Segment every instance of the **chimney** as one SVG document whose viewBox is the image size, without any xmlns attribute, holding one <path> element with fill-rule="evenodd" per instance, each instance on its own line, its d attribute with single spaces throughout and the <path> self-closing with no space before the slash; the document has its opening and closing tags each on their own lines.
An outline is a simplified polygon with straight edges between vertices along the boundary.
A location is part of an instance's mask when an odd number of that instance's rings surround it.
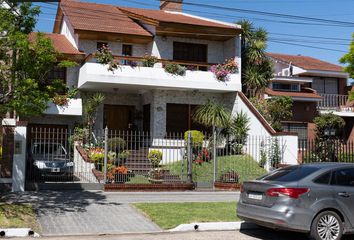
<svg viewBox="0 0 354 240">
<path fill-rule="evenodd" d="M 170 11 L 181 12 L 182 12 L 182 4 L 183 0 L 169 0 L 163 1 L 165 0 L 160 0 L 160 10 Z"/>
</svg>

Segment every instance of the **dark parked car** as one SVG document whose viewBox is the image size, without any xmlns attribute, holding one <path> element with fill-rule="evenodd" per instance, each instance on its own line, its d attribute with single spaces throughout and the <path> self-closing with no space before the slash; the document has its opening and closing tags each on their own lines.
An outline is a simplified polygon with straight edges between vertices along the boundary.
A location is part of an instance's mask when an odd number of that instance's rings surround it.
<svg viewBox="0 0 354 240">
<path fill-rule="evenodd" d="M 309 233 L 312 238 L 318 240 L 340 240 L 343 234 L 354 232 L 354 164 L 340 163 L 315 163 L 303 165 L 292 166 L 276 170 L 264 176 L 257 180 L 244 182 L 241 190 L 241 194 L 238 206 L 237 214 L 239 218 L 267 227 L 278 229 L 282 229 Z"/>
<path fill-rule="evenodd" d="M 47 177 L 56 176 L 72 176 L 74 164 L 66 150 L 62 144 L 57 142 L 46 142 L 42 143 L 35 143 L 31 145 L 30 152 L 30 158 L 33 164 L 35 177 L 42 177 L 49 176 Z"/>
</svg>

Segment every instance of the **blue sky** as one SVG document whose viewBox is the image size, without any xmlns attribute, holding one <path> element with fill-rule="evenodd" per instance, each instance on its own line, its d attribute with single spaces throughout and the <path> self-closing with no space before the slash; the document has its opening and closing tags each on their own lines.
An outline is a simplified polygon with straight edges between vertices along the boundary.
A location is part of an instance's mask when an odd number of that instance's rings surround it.
<svg viewBox="0 0 354 240">
<path fill-rule="evenodd" d="M 256 26 L 265 28 L 270 34 L 269 36 L 268 51 L 273 52 L 289 54 L 298 54 L 310 56 L 334 63 L 338 64 L 338 59 L 347 52 L 351 37 L 354 30 L 353 25 L 349 27 L 329 26 L 329 24 L 319 25 L 310 25 L 307 23 L 316 23 L 307 21 L 306 24 L 280 23 L 279 21 L 292 22 L 300 22 L 297 20 L 280 18 L 222 10 L 185 5 L 184 12 L 214 19 L 230 22 L 234 22 L 241 19 L 248 19 L 254 22 Z M 187 2 L 200 3 L 233 8 L 245 9 L 310 17 L 342 21 L 354 23 L 354 0 L 202 0 L 184 0 Z M 35 3 L 43 7 L 37 26 L 37 30 L 47 32 L 52 32 L 56 10 L 56 4 Z M 158 9 L 159 1 L 155 0 L 84 0 L 92 2 L 134 7 Z M 307 45 L 315 47 L 335 49 L 336 51 L 317 49 L 279 43 L 283 42 L 295 44 Z M 313 36 L 311 37 L 303 37 L 287 36 L 282 34 Z M 335 40 L 331 38 L 337 38 L 341 40 Z M 323 39 L 323 37 L 328 38 L 332 39 Z"/>
</svg>

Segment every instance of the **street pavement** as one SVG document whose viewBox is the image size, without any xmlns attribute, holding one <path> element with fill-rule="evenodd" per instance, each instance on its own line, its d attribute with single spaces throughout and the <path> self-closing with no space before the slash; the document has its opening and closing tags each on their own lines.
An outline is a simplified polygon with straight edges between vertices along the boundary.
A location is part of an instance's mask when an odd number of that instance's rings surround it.
<svg viewBox="0 0 354 240">
<path fill-rule="evenodd" d="M 140 202 L 183 202 L 236 201 L 239 195 L 234 192 L 169 192 L 157 193 L 137 192 L 129 193 L 125 192 L 119 193 L 107 193 L 100 191 L 42 191 L 38 192 L 28 192 L 21 194 L 15 194 L 7 196 L 7 201 L 23 203 L 32 203 L 37 210 L 38 220 L 42 231 L 40 235 L 47 236 L 55 236 L 103 234 L 135 233 L 156 232 L 162 231 L 159 227 L 132 207 L 129 203 Z"/>
<path fill-rule="evenodd" d="M 253 229 L 237 231 L 223 231 L 201 232 L 168 233 L 140 234 L 107 235 L 93 236 L 83 236 L 49 237 L 51 238 L 42 237 L 41 240 L 230 240 L 297 240 L 305 240 L 309 238 L 304 234 L 288 232 L 276 231 L 263 228 L 258 229 Z M 353 236 L 347 236 L 341 240 L 350 240 L 354 239 Z M 27 239 L 25 238 L 18 238 L 22 240 Z M 28 240 L 32 238 L 27 238 Z"/>
</svg>

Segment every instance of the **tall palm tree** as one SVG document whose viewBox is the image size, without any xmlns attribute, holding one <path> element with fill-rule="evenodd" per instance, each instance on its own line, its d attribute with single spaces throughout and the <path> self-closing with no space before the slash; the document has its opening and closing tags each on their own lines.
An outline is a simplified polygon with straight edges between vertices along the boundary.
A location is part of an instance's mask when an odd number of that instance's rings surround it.
<svg viewBox="0 0 354 240">
<path fill-rule="evenodd" d="M 253 97 L 259 95 L 269 83 L 273 73 L 273 67 L 270 59 L 266 56 L 265 52 L 267 45 L 268 34 L 265 29 L 261 28 L 255 28 L 252 22 L 246 20 L 242 20 L 237 23 L 243 28 L 243 34 L 241 39 L 242 59 L 242 82 L 244 91 L 248 97 Z"/>
</svg>

